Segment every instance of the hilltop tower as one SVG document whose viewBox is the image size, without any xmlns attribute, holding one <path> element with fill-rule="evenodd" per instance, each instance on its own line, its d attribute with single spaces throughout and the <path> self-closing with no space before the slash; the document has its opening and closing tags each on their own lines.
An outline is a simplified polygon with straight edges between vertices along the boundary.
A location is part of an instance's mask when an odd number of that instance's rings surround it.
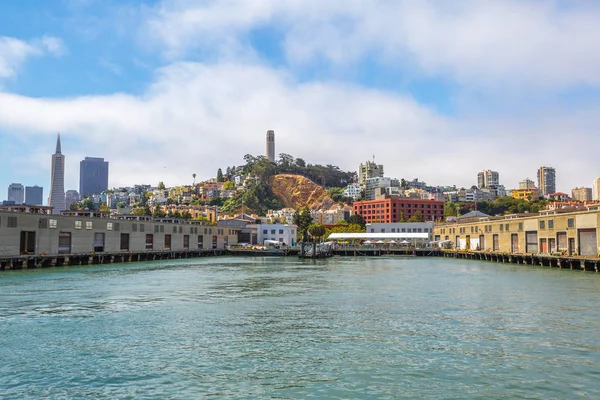
<svg viewBox="0 0 600 400">
<path fill-rule="evenodd" d="M 275 144 L 274 131 L 272 130 L 268 130 L 266 134 L 266 155 L 269 161 L 274 162 L 275 162 Z"/>
<path fill-rule="evenodd" d="M 54 207 L 54 213 L 59 213 L 62 211 L 66 210 L 66 206 L 64 184 L 64 169 L 65 157 L 61 152 L 60 134 L 58 134 L 55 154 L 52 155 L 51 178 L 51 187 L 48 202 L 49 206 Z"/>
</svg>

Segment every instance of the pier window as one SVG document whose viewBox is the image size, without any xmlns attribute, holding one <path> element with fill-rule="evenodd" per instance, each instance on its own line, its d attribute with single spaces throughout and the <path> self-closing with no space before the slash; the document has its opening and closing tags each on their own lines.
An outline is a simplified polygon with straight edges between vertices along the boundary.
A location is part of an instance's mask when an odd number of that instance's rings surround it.
<svg viewBox="0 0 600 400">
<path fill-rule="evenodd" d="M 114 223 L 114 231 L 118 231 L 116 232 L 120 231 L 120 223 L 116 222 L 118 223 Z"/>
<path fill-rule="evenodd" d="M 182 226 L 179 226 L 178 231 L 181 235 L 182 232 Z"/>
<path fill-rule="evenodd" d="M 185 250 L 189 250 L 189 235 L 184 235 L 183 240 L 183 246 Z"/>
<path fill-rule="evenodd" d="M 139 232 L 145 232 L 145 226 L 144 224 L 140 224 L 139 227 Z"/>
<path fill-rule="evenodd" d="M 10 216 L 8 217 L 7 218 L 7 227 L 10 228 L 16 228 L 18 224 L 17 219 L 18 218 L 14 216 Z"/>
<path fill-rule="evenodd" d="M 40 218 L 38 223 L 38 227 L 41 229 L 47 229 L 48 227 L 48 219 L 46 218 Z"/>
<path fill-rule="evenodd" d="M 165 229 L 164 225 L 160 225 L 160 232 L 163 233 L 164 231 L 164 227 Z"/>
<path fill-rule="evenodd" d="M 507 224 L 509 223 L 505 224 L 505 231 L 508 232 L 509 230 L 509 224 Z"/>
<path fill-rule="evenodd" d="M 283 228 L 282 230 L 281 228 L 279 231 L 279 234 L 283 234 L 284 232 Z"/>
<path fill-rule="evenodd" d="M 177 226 L 173 226 L 173 233 L 177 233 Z"/>
<path fill-rule="evenodd" d="M 93 224 L 92 221 L 86 221 L 86 230 L 91 230 L 93 228 Z"/>
<path fill-rule="evenodd" d="M 521 231 L 523 230 L 523 224 L 521 221 L 518 225 L 518 230 Z"/>
<path fill-rule="evenodd" d="M 55 219 L 49 219 L 49 228 L 54 229 L 58 228 L 57 227 L 57 220 Z"/>
<path fill-rule="evenodd" d="M 505 231 L 504 230 L 504 225 L 502 224 L 499 225 L 500 231 L 501 232 Z"/>
<path fill-rule="evenodd" d="M 570 228 L 574 228 L 574 218 L 569 218 L 567 221 L 567 227 Z"/>
<path fill-rule="evenodd" d="M 80 220 L 76 221 L 75 221 L 74 225 L 75 229 L 82 229 L 82 221 L 78 221 Z"/>
<path fill-rule="evenodd" d="M 171 236 L 172 235 L 168 234 L 164 236 L 164 249 L 171 249 Z"/>
<path fill-rule="evenodd" d="M 154 232 L 157 233 L 161 230 L 160 229 L 159 225 L 154 225 Z"/>
<path fill-rule="evenodd" d="M 554 221 L 552 220 L 548 220 L 548 229 L 554 229 Z"/>
<path fill-rule="evenodd" d="M 114 230 L 113 229 L 113 223 L 111 222 L 107 222 L 107 224 L 106 229 L 110 231 Z"/>
<path fill-rule="evenodd" d="M 212 236 L 212 249 L 217 249 L 217 240 L 218 240 L 217 236 Z"/>
<path fill-rule="evenodd" d="M 137 225 L 138 224 L 134 223 L 132 225 L 132 232 L 137 232 Z"/>
<path fill-rule="evenodd" d="M 148 250 L 152 250 L 153 248 L 153 239 L 154 235 L 152 234 L 146 234 L 145 245 L 145 249 Z"/>
<path fill-rule="evenodd" d="M 198 249 L 202 249 L 203 247 L 203 235 L 198 235 L 198 239 L 197 246 L 198 244 Z"/>
<path fill-rule="evenodd" d="M 493 251 L 499 251 L 499 235 L 497 234 L 493 234 L 492 238 L 493 244 Z"/>
<path fill-rule="evenodd" d="M 130 238 L 128 233 L 121 233 L 120 238 L 120 250 L 123 251 L 129 251 L 129 240 Z"/>
<path fill-rule="evenodd" d="M 540 222 L 539 220 L 539 228 L 540 230 L 544 230 L 545 228 L 545 221 L 541 220 Z"/>
<path fill-rule="evenodd" d="M 103 232 L 96 232 L 94 235 L 94 240 L 93 244 L 94 252 L 104 252 L 105 240 L 105 233 Z"/>
<path fill-rule="evenodd" d="M 268 230 L 266 229 L 264 229 L 263 232 L 263 234 L 268 234 Z"/>
<path fill-rule="evenodd" d="M 274 229 L 272 229 L 271 232 L 271 234 L 275 234 L 276 230 Z"/>
</svg>

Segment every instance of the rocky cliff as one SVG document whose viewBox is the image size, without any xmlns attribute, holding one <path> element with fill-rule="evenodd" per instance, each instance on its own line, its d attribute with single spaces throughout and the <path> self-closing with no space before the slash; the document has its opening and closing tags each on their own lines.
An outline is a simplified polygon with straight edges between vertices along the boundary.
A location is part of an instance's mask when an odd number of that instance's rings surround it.
<svg viewBox="0 0 600 400">
<path fill-rule="evenodd" d="M 327 195 L 327 191 L 321 186 L 316 184 L 309 179 L 301 175 L 283 174 L 278 174 L 271 178 L 270 186 L 274 194 L 283 202 L 286 207 L 297 209 L 307 206 L 310 208 L 316 208 L 327 209 L 336 203 Z"/>
</svg>

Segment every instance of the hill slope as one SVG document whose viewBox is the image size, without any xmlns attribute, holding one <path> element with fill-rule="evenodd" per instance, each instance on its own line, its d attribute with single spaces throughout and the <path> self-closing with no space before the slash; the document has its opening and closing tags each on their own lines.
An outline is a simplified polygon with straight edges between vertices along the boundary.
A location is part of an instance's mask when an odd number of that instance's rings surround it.
<svg viewBox="0 0 600 400">
<path fill-rule="evenodd" d="M 316 184 L 309 179 L 301 175 L 285 174 L 279 174 L 272 177 L 270 181 L 270 187 L 273 192 L 283 203 L 287 207 L 297 209 L 301 208 L 305 206 L 311 207 L 316 204 L 327 203 L 326 199 L 328 196 L 327 191 L 321 186 Z"/>
</svg>

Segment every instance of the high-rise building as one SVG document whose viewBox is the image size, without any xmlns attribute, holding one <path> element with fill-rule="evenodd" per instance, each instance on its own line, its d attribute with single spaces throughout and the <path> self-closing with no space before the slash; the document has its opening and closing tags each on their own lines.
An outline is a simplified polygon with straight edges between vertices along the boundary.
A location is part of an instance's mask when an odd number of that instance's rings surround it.
<svg viewBox="0 0 600 400">
<path fill-rule="evenodd" d="M 519 189 L 534 189 L 536 188 L 535 184 L 536 183 L 528 178 L 526 178 L 526 179 L 520 182 L 519 183 Z"/>
<path fill-rule="evenodd" d="M 24 188 L 22 184 L 18 183 L 12 183 L 12 184 L 8 186 L 8 195 L 7 199 L 10 203 L 10 201 L 14 201 L 14 204 L 22 204 L 24 201 Z"/>
<path fill-rule="evenodd" d="M 43 205 L 43 187 L 35 185 L 36 186 L 25 186 L 25 203 L 28 205 L 39 205 L 39 206 Z"/>
<path fill-rule="evenodd" d="M 102 158 L 90 157 L 85 157 L 85 159 L 80 162 L 80 175 L 79 194 L 82 196 L 88 196 L 94 194 L 100 194 L 108 189 L 108 183 L 109 163 Z"/>
<path fill-rule="evenodd" d="M 544 197 L 545 197 L 556 192 L 556 188 L 555 169 L 552 167 L 541 166 L 538 170 L 537 174 L 538 182 L 538 187 Z"/>
<path fill-rule="evenodd" d="M 593 181 L 592 194 L 592 199 L 595 200 L 600 200 L 600 176 Z"/>
<path fill-rule="evenodd" d="M 487 170 L 478 173 L 477 177 L 478 181 L 478 188 L 494 188 L 499 186 L 499 173 L 495 171 Z"/>
<path fill-rule="evenodd" d="M 364 164 L 360 163 L 358 171 L 359 184 L 364 185 L 366 184 L 366 180 L 370 178 L 383 177 L 384 175 L 384 170 L 383 165 L 379 165 L 374 162 L 368 161 Z"/>
<path fill-rule="evenodd" d="M 266 134 L 266 155 L 268 160 L 272 162 L 275 162 L 275 144 L 274 131 L 272 130 L 268 130 Z"/>
<path fill-rule="evenodd" d="M 65 195 L 66 209 L 70 209 L 70 206 L 75 203 L 79 202 L 81 199 L 79 193 L 75 190 L 67 190 Z"/>
<path fill-rule="evenodd" d="M 592 188 L 580 187 L 572 189 L 572 196 L 573 200 L 582 201 L 588 201 L 592 200 Z"/>
<path fill-rule="evenodd" d="M 58 134 L 56 146 L 56 152 L 52 155 L 51 176 L 51 187 L 48 202 L 49 206 L 54 207 L 54 213 L 59 213 L 66 209 L 64 183 L 64 171 L 65 157 L 61 152 L 60 134 Z"/>
</svg>

